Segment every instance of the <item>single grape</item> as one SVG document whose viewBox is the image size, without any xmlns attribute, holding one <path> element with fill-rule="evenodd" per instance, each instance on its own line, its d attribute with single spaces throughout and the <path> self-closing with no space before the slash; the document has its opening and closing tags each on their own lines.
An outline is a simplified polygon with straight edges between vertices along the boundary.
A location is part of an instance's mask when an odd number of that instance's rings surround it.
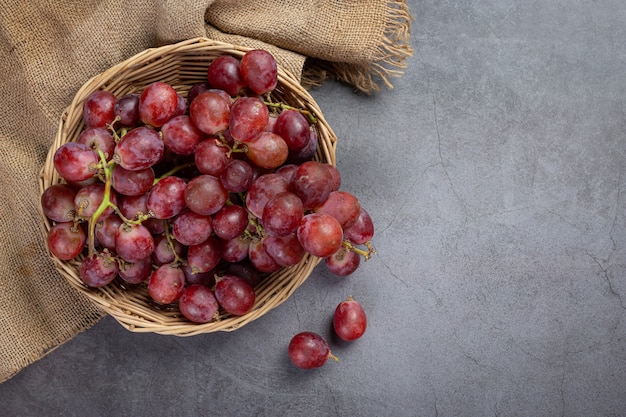
<svg viewBox="0 0 626 417">
<path fill-rule="evenodd" d="M 181 155 L 192 155 L 200 142 L 204 139 L 204 135 L 192 122 L 189 116 L 184 114 L 172 118 L 163 124 L 161 131 L 163 141 L 166 148 L 175 153 Z"/>
<path fill-rule="evenodd" d="M 111 186 L 120 194 L 127 196 L 135 196 L 144 194 L 148 192 L 154 183 L 155 175 L 154 169 L 150 167 L 143 169 L 132 171 L 126 169 L 119 165 L 114 165 L 111 175 Z"/>
<path fill-rule="evenodd" d="M 290 151 L 296 151 L 302 149 L 308 142 L 310 138 L 310 127 L 309 123 L 300 111 L 288 109 L 283 111 L 277 118 L 274 127 L 273 132 L 281 136 L 286 143 Z"/>
<path fill-rule="evenodd" d="M 88 95 L 88 96 L 83 104 L 83 120 L 87 127 L 105 127 L 109 124 L 113 123 L 114 117 L 115 119 L 114 109 L 116 98 L 110 91 L 98 90 Z"/>
<path fill-rule="evenodd" d="M 112 251 L 115 251 L 115 236 L 116 232 L 119 227 L 123 222 L 119 216 L 115 214 L 112 214 L 104 217 L 100 217 L 96 224 L 95 231 L 95 236 L 99 244 L 104 248 L 106 248 Z"/>
<path fill-rule="evenodd" d="M 182 115 L 184 115 L 187 111 L 187 101 L 185 97 L 179 93 L 177 93 L 177 107 L 172 118 Z"/>
<path fill-rule="evenodd" d="M 217 236 L 225 240 L 229 240 L 237 237 L 245 231 L 248 225 L 248 214 L 244 207 L 234 204 L 232 205 L 226 205 L 213 215 L 212 226 L 213 224 L 213 230 Z"/>
<path fill-rule="evenodd" d="M 188 182 L 184 192 L 184 200 L 189 209 L 199 214 L 206 215 L 211 215 L 219 211 L 225 204 L 228 198 L 228 191 L 222 185 L 217 177 L 202 174 L 193 178 Z"/>
<path fill-rule="evenodd" d="M 309 253 L 314 256 L 322 258 L 329 256 L 336 252 L 342 246 L 343 238 L 343 231 L 338 221 L 333 217 L 327 214 L 319 213 L 312 213 L 304 216 L 300 224 L 297 229 L 297 236 L 303 248 Z"/>
<path fill-rule="evenodd" d="M 203 242 L 197 245 L 192 245 L 188 247 L 187 254 L 187 261 L 190 266 L 193 273 L 202 273 L 210 271 L 217 267 L 221 259 L 222 253 L 222 243 L 220 239 L 214 236 L 211 236 Z"/>
<path fill-rule="evenodd" d="M 142 224 L 121 224 L 116 232 L 115 241 L 116 251 L 120 258 L 128 262 L 134 262 L 139 261 L 144 258 L 150 257 L 154 249 L 154 240 L 150 231 Z"/>
<path fill-rule="evenodd" d="M 227 313 L 238 316 L 248 313 L 252 308 L 254 304 L 256 295 L 252 286 L 245 280 L 239 276 L 227 274 L 217 279 L 214 290 L 215 296 L 219 304 Z"/>
<path fill-rule="evenodd" d="M 119 202 L 118 207 L 122 215 L 126 218 L 130 220 L 139 220 L 140 217 L 148 214 L 148 209 L 146 204 L 148 195 L 147 193 L 134 196 L 124 195 L 120 198 Z"/>
<path fill-rule="evenodd" d="M 262 217 L 264 230 L 270 235 L 279 236 L 285 236 L 294 232 L 300 223 L 304 215 L 304 210 L 302 202 L 299 197 L 290 192 L 282 192 L 270 198 L 264 206 Z"/>
<path fill-rule="evenodd" d="M 299 368 L 304 369 L 312 369 L 321 367 L 327 362 L 329 358 L 337 361 L 338 359 L 332 354 L 328 343 L 323 337 L 316 333 L 307 331 L 296 334 L 291 340 L 288 347 L 288 355 L 292 363 Z"/>
<path fill-rule="evenodd" d="M 282 176 L 290 183 L 292 179 L 296 169 L 297 169 L 298 165 L 294 164 L 285 164 L 275 170 L 275 173 L 279 174 Z"/>
<path fill-rule="evenodd" d="M 223 131 L 229 126 L 230 104 L 220 95 L 212 91 L 206 91 L 196 96 L 190 105 L 189 112 L 192 121 L 199 130 L 209 135 L 213 135 Z"/>
<path fill-rule="evenodd" d="M 160 266 L 152 272 L 149 279 L 147 288 L 150 296 L 154 301 L 160 304 L 169 304 L 174 302 L 179 299 L 183 292 L 185 285 L 185 277 L 181 268 L 170 264 L 166 264 Z"/>
<path fill-rule="evenodd" d="M 90 256 L 84 258 L 81 263 L 79 269 L 79 276 L 83 283 L 90 287 L 96 288 L 105 286 L 112 282 L 118 274 L 119 268 L 116 258 L 107 252 L 97 252 Z"/>
<path fill-rule="evenodd" d="M 237 263 L 242 261 L 248 258 L 249 250 L 250 240 L 239 236 L 232 239 L 225 240 L 223 244 L 222 259 L 227 262 L 232 263 Z"/>
<path fill-rule="evenodd" d="M 197 147 L 194 154 L 194 161 L 199 172 L 203 174 L 218 176 L 224 171 L 232 159 L 229 155 L 229 149 L 225 146 L 217 139 L 210 137 L 200 142 Z"/>
<path fill-rule="evenodd" d="M 207 70 L 207 78 L 211 86 L 225 91 L 231 96 L 238 96 L 246 86 L 240 71 L 238 58 L 228 55 L 224 55 L 218 57 L 212 61 Z"/>
<path fill-rule="evenodd" d="M 362 206 L 359 215 L 355 223 L 350 227 L 344 230 L 344 237 L 354 244 L 365 244 L 373 239 L 374 233 L 374 225 L 371 216 Z"/>
<path fill-rule="evenodd" d="M 47 237 L 47 246 L 51 253 L 60 260 L 70 260 L 78 256 L 84 248 L 86 241 L 86 234 L 83 228 L 79 225 L 75 225 L 71 222 L 55 223 L 48 232 Z"/>
<path fill-rule="evenodd" d="M 269 116 L 269 112 L 267 107 L 261 99 L 257 97 L 241 97 L 233 102 L 230 112 L 229 123 L 229 130 L 230 134 L 235 140 L 246 143 L 252 140 L 258 135 L 265 130 L 268 123 Z"/>
<path fill-rule="evenodd" d="M 254 179 L 254 174 L 253 169 L 247 161 L 235 159 L 229 162 L 223 171 L 219 176 L 220 181 L 226 190 L 233 193 L 238 193 L 247 191 Z"/>
<path fill-rule="evenodd" d="M 67 142 L 59 147 L 55 152 L 53 158 L 53 164 L 58 173 L 68 182 L 81 182 L 93 178 L 97 171 L 97 164 L 100 162 L 98 156 L 88 145 L 75 142 Z"/>
<path fill-rule="evenodd" d="M 130 127 L 134 127 L 140 122 L 139 115 L 139 105 L 140 93 L 129 93 L 120 97 L 116 102 L 114 106 L 114 113 L 116 117 L 119 117 L 119 123 L 123 126 Z"/>
<path fill-rule="evenodd" d="M 257 270 L 263 273 L 271 273 L 279 270 L 281 266 L 275 259 L 270 256 L 265 247 L 263 241 L 265 239 L 254 239 L 250 241 L 248 249 L 248 258 Z"/>
<path fill-rule="evenodd" d="M 275 133 L 264 131 L 259 134 L 253 139 L 246 143 L 247 147 L 246 155 L 250 161 L 261 168 L 270 169 L 279 168 L 287 159 L 289 152 L 287 145 L 283 139 Z"/>
<path fill-rule="evenodd" d="M 246 206 L 251 213 L 258 218 L 262 218 L 264 208 L 268 200 L 279 193 L 288 191 L 289 184 L 280 174 L 272 173 L 260 175 L 249 188 L 245 198 Z"/>
<path fill-rule="evenodd" d="M 120 265 L 119 276 L 126 282 L 130 284 L 138 284 L 142 283 L 148 279 L 152 272 L 152 261 L 150 257 L 147 257 L 131 263 L 129 262 L 121 262 Z"/>
<path fill-rule="evenodd" d="M 175 176 L 171 176 L 160 179 L 151 189 L 148 194 L 146 202 L 147 209 L 158 219 L 168 219 L 173 217 L 180 213 L 186 206 L 185 197 L 187 184 L 182 178 Z"/>
<path fill-rule="evenodd" d="M 277 64 L 274 57 L 268 51 L 260 49 L 256 49 L 245 53 L 240 62 L 240 69 L 242 77 L 250 89 L 255 93 L 261 95 L 269 92 L 276 88 L 278 79 L 277 72 Z"/>
<path fill-rule="evenodd" d="M 142 170 L 152 166 L 161 160 L 164 154 L 164 144 L 158 132 L 145 126 L 140 126 L 131 130 L 119 140 L 115 148 L 114 155 L 114 160 L 124 168 L 131 171 Z"/>
<path fill-rule="evenodd" d="M 295 171 L 290 184 L 291 190 L 302 200 L 305 210 L 309 210 L 321 204 L 325 201 L 332 190 L 333 182 L 333 176 L 327 168 L 328 164 L 316 161 L 308 161 L 299 165 Z"/>
<path fill-rule="evenodd" d="M 305 251 L 299 242 L 296 233 L 293 233 L 285 236 L 267 236 L 263 238 L 263 246 L 268 255 L 280 265 L 285 267 L 295 265 L 299 263 L 305 255 Z"/>
<path fill-rule="evenodd" d="M 179 97 L 175 89 L 170 85 L 164 82 L 157 81 L 150 84 L 144 88 L 140 95 L 138 111 L 140 120 L 146 125 L 154 127 L 159 127 L 176 115 L 179 104 Z"/>
<path fill-rule="evenodd" d="M 367 321 L 365 312 L 360 303 L 356 301 L 350 296 L 347 300 L 343 301 L 337 306 L 333 316 L 333 327 L 337 335 L 342 339 L 346 341 L 353 341 L 361 337 L 365 332 L 367 325 Z"/>
<path fill-rule="evenodd" d="M 343 277 L 351 274 L 357 270 L 360 264 L 361 256 L 355 252 L 341 246 L 338 251 L 331 255 L 324 258 L 325 264 L 330 272 L 335 275 Z"/>
<path fill-rule="evenodd" d="M 361 208 L 359 200 L 352 194 L 348 192 L 339 190 L 337 191 L 332 191 L 324 202 L 320 205 L 314 208 L 314 212 L 330 214 L 337 219 L 344 230 L 355 224 L 359 217 Z"/>
<path fill-rule="evenodd" d="M 181 313 L 189 320 L 196 323 L 207 323 L 217 318 L 219 311 L 219 305 L 213 292 L 206 286 L 198 284 L 192 284 L 184 289 L 179 299 L 179 308 Z"/>
<path fill-rule="evenodd" d="M 51 220 L 57 222 L 69 222 L 74 220 L 76 214 L 74 202 L 76 191 L 68 185 L 58 183 L 60 184 L 53 184 L 45 189 L 40 198 L 42 210 L 45 216 Z"/>
<path fill-rule="evenodd" d="M 336 191 L 340 189 L 341 183 L 341 174 L 338 168 L 332 165 L 328 164 L 327 163 L 327 168 L 330 172 L 333 178 L 333 182 L 332 191 Z"/>
<path fill-rule="evenodd" d="M 79 143 L 85 144 L 95 151 L 101 150 L 108 161 L 113 155 L 114 149 L 116 144 L 111 131 L 109 129 L 101 127 L 91 127 L 82 131 L 76 141 Z"/>
<path fill-rule="evenodd" d="M 199 214 L 187 209 L 185 209 L 172 220 L 172 234 L 176 240 L 186 246 L 196 245 L 205 241 L 213 232 L 212 218 L 209 216 Z"/>
</svg>

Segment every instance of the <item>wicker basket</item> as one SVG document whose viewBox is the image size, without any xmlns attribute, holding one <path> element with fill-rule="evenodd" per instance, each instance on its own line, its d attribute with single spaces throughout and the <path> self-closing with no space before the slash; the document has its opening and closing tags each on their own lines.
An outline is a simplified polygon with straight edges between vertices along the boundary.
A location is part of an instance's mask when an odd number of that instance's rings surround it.
<svg viewBox="0 0 626 417">
<path fill-rule="evenodd" d="M 198 324 L 190 322 L 175 308 L 159 308 L 152 302 L 145 286 L 126 287 L 119 279 L 104 287 L 95 289 L 84 285 L 78 275 L 80 260 L 62 261 L 50 255 L 58 270 L 74 288 L 81 292 L 130 331 L 187 336 L 218 331 L 232 331 L 262 316 L 282 303 L 306 280 L 320 260 L 307 254 L 300 263 L 292 267 L 282 269 L 264 278 L 255 289 L 256 300 L 252 310 L 243 316 L 222 315 L 212 323 Z M 84 126 L 82 119 L 82 106 L 89 94 L 100 89 L 110 91 L 118 97 L 127 93 L 140 91 L 155 80 L 169 83 L 184 96 L 193 83 L 205 81 L 208 63 L 220 55 L 230 55 L 241 58 L 249 48 L 214 41 L 204 38 L 195 38 L 179 43 L 146 50 L 94 77 L 82 86 L 67 109 L 63 113 L 57 133 L 40 174 L 40 191 L 42 192 L 49 186 L 63 181 L 53 166 L 53 156 L 56 149 L 66 142 L 76 140 Z M 272 99 L 311 111 L 317 119 L 317 130 L 319 143 L 315 159 L 335 165 L 336 137 L 313 98 L 301 86 L 296 78 L 278 66 L 278 85 L 272 94 Z M 44 232 L 48 231 L 53 224 L 42 214 Z"/>
</svg>

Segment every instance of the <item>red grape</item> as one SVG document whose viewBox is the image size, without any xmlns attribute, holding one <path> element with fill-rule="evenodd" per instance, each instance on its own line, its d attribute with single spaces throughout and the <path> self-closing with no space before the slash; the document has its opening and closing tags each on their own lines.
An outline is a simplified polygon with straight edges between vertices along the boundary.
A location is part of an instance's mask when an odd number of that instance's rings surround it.
<svg viewBox="0 0 626 417">
<path fill-rule="evenodd" d="M 219 177 L 220 181 L 226 190 L 235 193 L 244 192 L 248 190 L 254 179 L 253 169 L 248 162 L 236 159 L 229 162 Z"/>
<path fill-rule="evenodd" d="M 59 147 L 55 152 L 53 159 L 53 163 L 56 170 L 63 178 L 69 182 L 79 182 L 87 180 L 91 178 L 96 174 L 99 161 L 98 155 L 87 145 L 75 142 L 67 142 Z"/>
<path fill-rule="evenodd" d="M 360 303 L 356 301 L 350 296 L 347 300 L 343 301 L 337 306 L 333 316 L 333 327 L 337 335 L 342 339 L 346 341 L 353 341 L 361 337 L 365 332 L 367 325 L 366 315 Z"/>
<path fill-rule="evenodd" d="M 233 103 L 230 111 L 229 128 L 230 135 L 236 140 L 246 143 L 254 139 L 259 134 L 264 131 L 268 123 L 269 116 L 269 112 L 267 107 L 261 99 L 257 97 L 240 97 Z"/>
<path fill-rule="evenodd" d="M 116 144 L 111 131 L 109 129 L 101 127 L 91 127 L 82 131 L 77 139 L 77 143 L 81 143 L 87 145 L 94 151 L 101 150 L 106 157 L 107 160 L 113 156 L 114 149 Z"/>
<path fill-rule="evenodd" d="M 240 68 L 243 79 L 251 90 L 255 93 L 261 95 L 271 91 L 277 86 L 277 64 L 274 57 L 267 50 L 256 49 L 245 53 L 240 62 Z"/>
<path fill-rule="evenodd" d="M 333 179 L 332 175 L 328 169 L 328 164 L 323 163 L 316 161 L 308 161 L 299 165 L 295 171 L 291 183 L 291 190 L 302 200 L 305 209 L 312 209 L 325 201 L 332 190 L 333 183 Z"/>
<path fill-rule="evenodd" d="M 183 292 L 185 284 L 185 275 L 180 267 L 170 264 L 166 264 L 160 266 L 152 272 L 149 279 L 147 288 L 150 296 L 154 301 L 160 304 L 169 304 L 174 302 L 179 299 Z"/>
<path fill-rule="evenodd" d="M 114 160 L 124 168 L 133 171 L 145 169 L 154 165 L 162 159 L 164 152 L 164 144 L 159 134 L 153 129 L 144 126 L 140 126 L 131 130 L 119 140 L 115 148 L 114 155 Z"/>
<path fill-rule="evenodd" d="M 333 217 L 327 214 L 319 213 L 312 213 L 304 216 L 300 224 L 297 229 L 297 236 L 302 246 L 306 251 L 314 256 L 321 257 L 326 257 L 331 255 L 337 251 L 341 247 L 343 240 L 343 233 L 339 222 Z"/>
<path fill-rule="evenodd" d="M 110 283 L 118 274 L 119 270 L 118 261 L 108 253 L 100 252 L 87 257 L 83 259 L 79 268 L 79 277 L 87 286 L 96 288 L 104 286 Z"/>
<path fill-rule="evenodd" d="M 104 200 L 105 185 L 101 183 L 94 183 L 85 186 L 78 190 L 74 198 L 75 209 L 78 216 L 85 218 L 91 217 L 93 215 Z M 111 190 L 109 194 L 109 200 L 113 205 L 117 205 L 117 194 Z M 101 216 L 107 216 L 113 213 L 113 207 L 109 206 L 102 212 Z"/>
<path fill-rule="evenodd" d="M 289 152 L 287 145 L 283 139 L 275 133 L 263 131 L 251 140 L 247 142 L 247 148 L 246 155 L 250 161 L 261 168 L 270 169 L 277 168 L 284 163 L 287 159 Z"/>
<path fill-rule="evenodd" d="M 361 258 L 359 254 L 342 246 L 338 251 L 331 255 L 324 258 L 325 263 L 329 271 L 338 276 L 348 276 L 359 268 Z"/>
<path fill-rule="evenodd" d="M 294 194 L 290 192 L 283 192 L 274 196 L 268 200 L 264 207 L 262 216 L 264 228 L 269 235 L 282 236 L 288 235 L 295 231 L 304 215 L 304 209 L 301 200 Z"/>
<path fill-rule="evenodd" d="M 154 237 L 155 246 L 152 255 L 152 259 L 155 265 L 161 265 L 171 263 L 176 261 L 177 257 L 180 258 L 184 255 L 185 246 L 176 240 L 172 239 L 170 240 L 163 234 Z"/>
<path fill-rule="evenodd" d="M 193 124 L 189 116 L 184 114 L 172 118 L 165 123 L 161 128 L 161 132 L 165 147 L 176 154 L 183 155 L 192 155 L 198 145 L 204 137 L 203 133 Z"/>
<path fill-rule="evenodd" d="M 255 269 L 263 273 L 271 273 L 279 270 L 281 266 L 267 251 L 263 243 L 263 239 L 254 239 L 250 241 L 248 248 L 248 257 Z"/>
<path fill-rule="evenodd" d="M 53 184 L 45 189 L 41 196 L 41 204 L 44 215 L 54 222 L 68 222 L 73 220 L 76 214 L 75 209 L 74 200 L 76 192 L 73 188 L 66 184 Z"/>
<path fill-rule="evenodd" d="M 194 161 L 200 173 L 209 175 L 218 176 L 225 170 L 227 166 L 232 160 L 228 154 L 229 150 L 228 147 L 224 146 L 216 139 L 212 138 L 208 138 L 199 143 L 194 154 Z"/>
<path fill-rule="evenodd" d="M 290 151 L 296 151 L 305 147 L 310 138 L 310 125 L 304 116 L 298 110 L 284 110 L 277 118 L 274 127 L 273 132 L 281 136 L 287 145 Z"/>
<path fill-rule="evenodd" d="M 217 177 L 202 174 L 193 178 L 188 182 L 184 192 L 184 199 L 189 209 L 199 214 L 207 215 L 211 215 L 219 211 L 224 205 L 228 198 L 228 191 L 222 185 Z"/>
<path fill-rule="evenodd" d="M 250 239 L 245 239 L 240 236 L 231 239 L 225 240 L 223 244 L 222 259 L 227 262 L 231 263 L 235 263 L 240 262 L 244 260 L 248 257 L 249 251 Z"/>
<path fill-rule="evenodd" d="M 207 134 L 213 135 L 223 131 L 229 126 L 230 104 L 220 95 L 212 91 L 205 91 L 197 96 L 191 103 L 189 110 L 189 114 L 196 127 L 201 131 Z"/>
<path fill-rule="evenodd" d="M 111 186 L 119 193 L 126 196 L 135 196 L 144 194 L 148 192 L 154 183 L 155 175 L 154 169 L 150 167 L 143 169 L 132 171 L 126 169 L 119 165 L 114 165 L 111 175 Z"/>
<path fill-rule="evenodd" d="M 188 263 L 185 263 L 182 268 L 185 275 L 186 285 L 200 284 L 210 288 L 214 286 L 215 282 L 215 271 L 211 270 L 206 272 L 193 272 L 193 266 Z"/>
<path fill-rule="evenodd" d="M 172 233 L 175 239 L 184 245 L 188 246 L 200 244 L 206 240 L 213 233 L 212 221 L 211 217 L 199 214 L 187 209 L 185 209 L 172 220 Z"/>
<path fill-rule="evenodd" d="M 361 207 L 359 215 L 355 223 L 351 227 L 344 229 L 344 237 L 354 244 L 364 244 L 368 242 L 373 238 L 374 232 L 374 227 L 373 222 L 368 212 L 362 207 Z"/>
<path fill-rule="evenodd" d="M 181 313 L 189 320 L 196 323 L 207 323 L 217 318 L 219 311 L 219 306 L 214 294 L 208 287 L 200 284 L 192 284 L 184 289 L 179 299 L 179 308 Z"/>
<path fill-rule="evenodd" d="M 217 279 L 214 290 L 215 296 L 220 306 L 228 313 L 239 316 L 248 313 L 253 307 L 255 300 L 255 293 L 253 287 L 245 280 L 239 276 L 227 274 Z"/>
<path fill-rule="evenodd" d="M 95 232 L 95 236 L 98 242 L 101 246 L 115 252 L 115 236 L 116 232 L 119 227 L 123 222 L 119 216 L 115 214 L 112 214 L 104 217 L 100 217 L 96 224 Z"/>
<path fill-rule="evenodd" d="M 211 86 L 225 91 L 231 96 L 238 96 L 246 86 L 240 71 L 238 58 L 228 55 L 224 55 L 216 58 L 209 66 L 207 72 L 207 78 Z"/>
<path fill-rule="evenodd" d="M 316 333 L 307 331 L 296 334 L 291 340 L 288 347 L 288 355 L 293 364 L 299 368 L 304 369 L 312 369 L 322 367 L 330 358 L 337 361 L 337 358 L 332 354 L 328 343 L 323 337 Z"/>
<path fill-rule="evenodd" d="M 173 217 L 180 213 L 185 207 L 185 194 L 187 185 L 182 178 L 174 176 L 170 176 L 161 179 L 151 188 L 147 196 L 146 205 L 147 209 L 158 219 L 168 219 Z"/>
<path fill-rule="evenodd" d="M 164 82 L 157 81 L 150 84 L 144 88 L 140 96 L 138 110 L 140 119 L 144 124 L 155 127 L 160 127 L 175 115 L 177 111 L 179 103 L 179 97 L 175 89 L 170 85 Z"/>
<path fill-rule="evenodd" d="M 139 101 L 140 93 L 130 93 L 122 96 L 115 102 L 114 111 L 115 116 L 120 118 L 119 123 L 124 126 L 131 127 L 136 125 L 140 122 L 139 115 Z"/>
<path fill-rule="evenodd" d="M 115 241 L 116 251 L 120 258 L 128 262 L 136 262 L 151 255 L 154 249 L 154 240 L 150 231 L 143 224 L 121 224 L 116 232 Z"/>
<path fill-rule="evenodd" d="M 213 215 L 213 230 L 217 236 L 225 240 L 229 240 L 237 237 L 244 232 L 248 225 L 248 214 L 244 207 L 235 204 L 225 206 Z"/>
<path fill-rule="evenodd" d="M 190 266 L 193 273 L 202 273 L 211 271 L 218 265 L 221 259 L 222 249 L 221 240 L 215 236 L 211 236 L 203 242 L 199 244 L 189 246 L 187 253 L 187 261 Z"/>
<path fill-rule="evenodd" d="M 101 90 L 93 92 L 89 95 L 83 104 L 83 119 L 87 127 L 106 127 L 107 124 L 111 124 L 115 118 L 114 109 L 116 98 L 111 92 Z"/>
<path fill-rule="evenodd" d="M 187 95 L 187 101 L 190 105 L 196 97 L 200 94 L 209 90 L 213 87 L 207 82 L 197 82 L 199 83 L 194 83 L 190 88 Z"/>
<path fill-rule="evenodd" d="M 47 245 L 51 253 L 60 260 L 70 260 L 79 255 L 84 247 L 86 240 L 86 234 L 83 228 L 79 225 L 75 225 L 71 222 L 66 222 L 62 223 L 57 223 L 50 228 L 47 235 Z"/>
</svg>

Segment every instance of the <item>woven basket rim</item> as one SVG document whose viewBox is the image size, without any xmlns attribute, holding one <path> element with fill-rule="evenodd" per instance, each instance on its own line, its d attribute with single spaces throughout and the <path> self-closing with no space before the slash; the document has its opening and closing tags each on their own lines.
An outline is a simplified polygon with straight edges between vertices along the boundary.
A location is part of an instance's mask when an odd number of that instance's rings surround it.
<svg viewBox="0 0 626 417">
<path fill-rule="evenodd" d="M 147 332 L 167 335 L 188 336 L 219 331 L 233 331 L 261 317 L 284 302 L 304 283 L 321 259 L 307 254 L 299 264 L 285 268 L 271 274 L 255 287 L 256 301 L 251 311 L 243 316 L 234 316 L 223 314 L 215 321 L 201 324 L 189 322 L 176 310 L 158 309 L 147 301 L 145 289 L 140 286 L 125 290 L 118 281 L 101 288 L 88 288 L 80 279 L 78 273 L 80 258 L 68 261 L 59 260 L 48 251 L 48 255 L 57 270 L 73 288 L 84 295 L 99 308 L 111 316 L 126 329 L 133 332 Z M 136 90 L 152 81 L 173 79 L 177 82 L 172 85 L 183 94 L 207 67 L 209 58 L 226 54 L 240 57 L 252 48 L 212 40 L 205 37 L 197 37 L 172 44 L 146 49 L 90 78 L 77 90 L 71 103 L 63 111 L 53 143 L 50 147 L 39 176 L 40 194 L 50 185 L 62 181 L 53 165 L 54 152 L 61 144 L 75 139 L 84 126 L 82 119 L 82 104 L 90 93 L 101 88 L 112 92 Z M 297 102 L 286 102 L 305 108 L 313 113 L 317 120 L 318 147 L 316 159 L 336 166 L 336 136 L 313 97 L 302 87 L 295 76 L 278 65 L 278 85 L 271 97 L 288 98 Z M 53 223 L 41 212 L 43 239 Z M 189 68 L 177 65 L 189 60 Z"/>
</svg>

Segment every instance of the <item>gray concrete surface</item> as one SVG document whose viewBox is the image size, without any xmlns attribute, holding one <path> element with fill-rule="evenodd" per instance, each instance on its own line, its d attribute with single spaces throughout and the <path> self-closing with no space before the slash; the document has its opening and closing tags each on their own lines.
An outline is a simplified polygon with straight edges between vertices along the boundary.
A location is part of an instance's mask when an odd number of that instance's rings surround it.
<svg viewBox="0 0 626 417">
<path fill-rule="evenodd" d="M 330 82 L 312 92 L 339 137 L 338 161 L 345 189 L 356 193 L 375 219 L 377 255 L 354 275 L 340 280 L 319 267 L 295 295 L 276 310 L 236 332 L 183 338 L 129 333 L 108 317 L 0 386 L 0 415 L 15 416 L 542 416 L 626 416 L 626 5 L 621 1 L 411 1 L 414 55 L 405 76 L 395 81 L 396 88 L 371 97 L 361 97 L 345 86 Z M 331 339 L 331 347 L 340 360 L 315 371 L 303 372 L 290 365 L 285 349 L 291 336 L 301 330 L 317 331 Z M 329 323 L 335 305 L 350 294 L 361 301 L 368 314 L 369 326 L 364 338 L 350 344 L 333 341 Z"/>
</svg>

